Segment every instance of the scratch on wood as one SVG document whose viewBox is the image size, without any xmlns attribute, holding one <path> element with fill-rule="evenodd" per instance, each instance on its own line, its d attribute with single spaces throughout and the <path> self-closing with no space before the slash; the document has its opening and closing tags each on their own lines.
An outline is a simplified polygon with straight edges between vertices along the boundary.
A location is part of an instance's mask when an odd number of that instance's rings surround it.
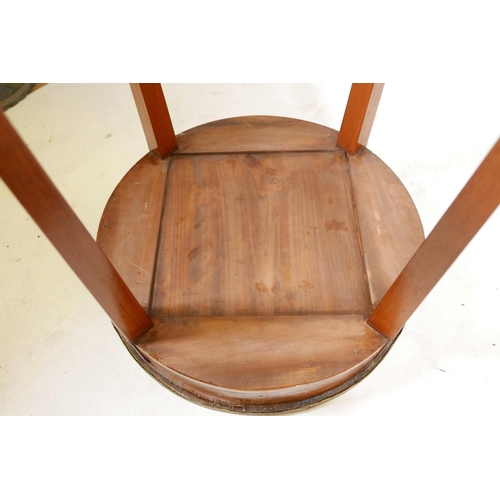
<svg viewBox="0 0 500 500">
<path fill-rule="evenodd" d="M 151 275 L 146 271 L 140 267 L 130 261 L 129 262 L 129 263 L 142 271 L 146 274 L 151 278 Z"/>
</svg>

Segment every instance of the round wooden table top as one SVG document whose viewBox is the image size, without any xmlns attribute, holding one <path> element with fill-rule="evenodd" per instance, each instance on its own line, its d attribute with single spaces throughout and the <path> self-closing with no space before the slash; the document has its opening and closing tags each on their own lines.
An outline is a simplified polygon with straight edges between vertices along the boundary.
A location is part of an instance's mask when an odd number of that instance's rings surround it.
<svg viewBox="0 0 500 500">
<path fill-rule="evenodd" d="M 393 344 L 367 325 L 366 320 L 425 237 L 418 214 L 406 189 L 390 168 L 366 148 L 353 157 L 336 147 L 337 132 L 324 126 L 289 118 L 253 116 L 227 119 L 202 125 L 178 135 L 179 149 L 163 161 L 150 152 L 129 171 L 112 194 L 102 216 L 97 242 L 156 325 L 133 344 L 121 337 L 137 361 L 160 382 L 189 400 L 216 408 L 238 412 L 267 413 L 305 408 L 335 396 L 367 376 Z"/>
</svg>

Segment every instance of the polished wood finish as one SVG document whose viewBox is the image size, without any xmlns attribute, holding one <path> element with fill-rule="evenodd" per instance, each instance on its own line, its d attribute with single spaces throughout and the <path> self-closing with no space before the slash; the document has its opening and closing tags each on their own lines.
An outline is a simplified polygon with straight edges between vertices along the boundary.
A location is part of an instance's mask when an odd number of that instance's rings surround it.
<svg viewBox="0 0 500 500">
<path fill-rule="evenodd" d="M 346 108 L 337 141 L 338 146 L 351 155 L 355 154 L 364 147 L 366 147 L 382 92 L 383 88 L 383 84 L 366 83 L 357 83 L 352 85 Z"/>
<path fill-rule="evenodd" d="M 151 327 L 152 323 L 115 269 L 97 246 L 93 239 L 18 135 L 5 116 L 0 111 L 0 175 L 10 189 L 73 270 L 107 313 L 118 328 L 131 341 L 136 339 Z"/>
<path fill-rule="evenodd" d="M 114 266 L 119 269 L 123 279 L 143 308 L 148 309 L 155 264 L 154 256 L 158 242 L 167 171 L 167 160 L 162 160 L 150 152 L 137 165 L 132 168 L 110 197 L 100 222 L 97 238 L 100 247 Z"/>
<path fill-rule="evenodd" d="M 163 159 L 177 149 L 178 145 L 168 109 L 162 89 L 161 84 L 157 83 L 135 83 L 130 85 L 146 137 L 149 149 Z"/>
<path fill-rule="evenodd" d="M 500 203 L 500 139 L 484 160 L 450 207 L 407 265 L 369 318 L 368 323 L 387 338 L 393 338 L 405 323 Z"/>
<path fill-rule="evenodd" d="M 188 154 L 177 151 L 163 162 L 150 153 L 140 160 L 119 184 L 105 208 L 97 240 L 152 317 L 156 327 L 134 344 L 127 342 L 127 347 L 141 365 L 163 384 L 192 401 L 232 411 L 251 412 L 286 411 L 315 404 L 349 388 L 372 370 L 392 344 L 364 324 L 378 300 L 424 238 L 416 210 L 401 182 L 380 159 L 366 149 L 353 158 L 332 144 L 336 131 L 325 132 L 325 127 L 283 118 L 247 117 L 218 121 L 216 128 L 224 132 L 213 153 L 203 152 L 201 146 L 214 131 L 213 123 L 189 131 L 191 145 L 199 145 Z M 309 145 L 326 149 L 304 150 L 305 137 L 284 134 L 284 151 L 278 151 L 278 137 L 263 135 L 270 122 L 279 131 L 308 130 Z M 246 140 L 243 131 L 250 123 L 252 132 Z"/>
<path fill-rule="evenodd" d="M 248 116 L 224 119 L 212 122 L 196 127 L 181 133 L 177 136 L 179 147 L 175 154 L 192 154 L 230 152 L 237 153 L 242 152 L 301 151 L 332 150 L 336 148 L 338 132 L 327 127 L 301 120 L 271 116 Z"/>
</svg>

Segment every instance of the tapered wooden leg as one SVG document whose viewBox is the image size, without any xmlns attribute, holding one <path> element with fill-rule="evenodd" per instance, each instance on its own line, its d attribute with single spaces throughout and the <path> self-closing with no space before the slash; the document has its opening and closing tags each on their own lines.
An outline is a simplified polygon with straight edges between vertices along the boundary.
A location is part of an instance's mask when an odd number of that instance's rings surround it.
<svg viewBox="0 0 500 500">
<path fill-rule="evenodd" d="M 356 154 L 358 151 L 367 145 L 368 140 L 382 92 L 384 84 L 364 83 L 355 83 L 352 86 L 337 141 L 337 146 L 352 155 Z"/>
<path fill-rule="evenodd" d="M 110 317 L 119 330 L 130 340 L 134 340 L 151 328 L 153 324 L 131 292 L 80 221 L 18 135 L 5 116 L 0 111 L 0 175 L 7 185 L 62 256 Z"/>
<path fill-rule="evenodd" d="M 149 84 L 141 83 L 130 84 L 135 101 L 146 137 L 149 149 L 163 159 L 169 155 L 178 148 L 177 141 L 163 92 L 160 83 Z"/>
<path fill-rule="evenodd" d="M 431 290 L 462 251 L 500 203 L 500 140 L 499 140 L 434 229 L 415 254 L 377 306 L 368 320 L 368 324 L 389 339 L 395 336 Z"/>
</svg>

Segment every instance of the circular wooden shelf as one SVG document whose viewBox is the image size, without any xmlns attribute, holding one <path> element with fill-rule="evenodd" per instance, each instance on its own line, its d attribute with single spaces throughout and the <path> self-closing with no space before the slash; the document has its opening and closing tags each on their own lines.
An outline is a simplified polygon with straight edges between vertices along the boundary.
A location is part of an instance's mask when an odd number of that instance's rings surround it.
<svg viewBox="0 0 500 500">
<path fill-rule="evenodd" d="M 351 387 L 374 368 L 393 344 L 365 324 L 368 316 L 424 239 L 421 223 L 411 197 L 395 174 L 367 148 L 352 157 L 336 147 L 337 132 L 324 126 L 287 118 L 257 116 L 226 119 L 203 125 L 178 135 L 179 150 L 163 161 L 150 152 L 127 173 L 110 198 L 102 216 L 97 241 L 156 325 L 133 345 L 121 336 L 134 358 L 161 383 L 193 402 L 231 411 L 261 413 L 293 410 L 317 404 Z"/>
</svg>

